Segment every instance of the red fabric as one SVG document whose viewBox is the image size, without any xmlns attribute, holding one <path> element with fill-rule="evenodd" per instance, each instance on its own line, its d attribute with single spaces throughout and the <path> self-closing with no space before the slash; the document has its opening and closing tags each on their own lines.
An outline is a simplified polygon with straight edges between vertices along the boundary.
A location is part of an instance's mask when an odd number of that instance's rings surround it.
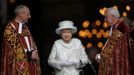
<svg viewBox="0 0 134 75">
<path fill-rule="evenodd" d="M 128 24 L 126 24 L 123 20 L 122 23 L 121 21 L 119 25 L 118 23 L 117 29 L 124 33 L 128 33 L 129 31 Z"/>
<path fill-rule="evenodd" d="M 132 75 L 134 75 L 134 41 L 132 42 L 131 43 L 131 47 L 132 47 L 130 51 L 130 58 L 131 70 Z"/>
<path fill-rule="evenodd" d="M 134 26 L 132 27 L 131 28 L 129 35 L 129 46 L 130 46 L 129 50 L 130 62 L 131 70 L 131 74 L 134 75 Z"/>
<path fill-rule="evenodd" d="M 30 71 L 31 75 L 33 75 L 37 72 L 36 71 L 34 64 L 31 62 L 29 62 L 29 70 L 32 70 Z"/>
<path fill-rule="evenodd" d="M 39 62 L 37 59 L 35 63 L 35 60 L 33 60 L 30 62 L 29 63 L 28 58 L 27 54 L 26 54 L 24 49 L 26 44 L 25 45 L 24 40 L 21 39 L 21 37 L 22 35 L 26 35 L 32 38 L 32 37 L 27 27 L 23 30 L 22 34 L 19 34 L 18 35 L 17 29 L 15 29 L 11 26 L 11 22 L 15 27 L 16 28 L 18 27 L 18 23 L 13 20 L 13 21 L 10 22 L 6 27 L 4 33 L 2 47 L 2 56 L 0 71 L 0 75 L 40 75 L 40 67 Z M 34 43 L 34 48 L 37 49 L 35 44 Z"/>
<path fill-rule="evenodd" d="M 128 53 L 128 42 L 127 44 L 128 40 L 127 36 L 124 36 L 122 39 L 121 38 L 119 42 L 118 40 L 116 47 L 114 47 L 114 49 L 112 51 L 112 56 L 107 60 L 103 59 L 103 61 L 101 62 L 105 63 L 105 66 L 107 67 L 103 68 L 103 67 L 100 62 L 99 75 L 131 75 L 130 72 L 131 74 L 130 69 L 130 65 Z M 103 72 L 104 71 L 106 72 Z"/>
<path fill-rule="evenodd" d="M 9 60 L 13 60 L 13 55 L 12 57 L 13 53 L 9 51 L 11 50 L 11 48 L 7 42 L 3 42 L 2 49 L 2 54 L 3 58 L 2 58 L 0 70 L 1 70 L 1 75 L 17 75 L 13 73 L 16 71 L 12 69 L 16 68 L 15 67 L 14 64 L 11 64 L 14 62 Z M 4 38 L 3 41 L 6 41 Z M 10 68 L 10 69 L 9 70 L 9 68 Z M 7 71 L 8 71 L 8 72 L 7 73 Z"/>
<path fill-rule="evenodd" d="M 113 74 L 111 75 L 130 75 L 130 68 L 129 64 L 128 49 L 128 42 L 127 44 L 128 40 L 127 36 L 125 36 L 121 39 L 120 40 L 117 44 L 118 45 L 114 48 L 112 56 L 113 63 L 112 61 L 113 70 Z M 111 74 L 106 74 L 109 75 Z"/>
<path fill-rule="evenodd" d="M 101 61 L 99 65 L 99 73 L 97 74 L 102 75 L 132 75 L 131 72 L 130 64 L 129 55 L 128 56 L 129 52 L 129 46 L 128 41 L 129 37 L 128 39 L 128 34 L 127 34 L 129 30 L 128 29 L 127 25 L 124 24 L 124 22 L 120 22 L 120 23 L 116 29 L 114 30 L 112 34 L 109 38 L 113 39 L 109 41 L 108 42 L 106 46 L 107 48 L 106 50 L 108 51 L 105 51 L 104 52 L 105 48 L 104 49 L 101 53 L 102 54 Z M 119 35 L 116 35 L 116 32 L 117 30 L 122 33 L 122 36 L 119 38 L 118 39 Z M 105 56 L 109 55 L 108 56 L 108 57 Z M 111 50 L 109 51 L 107 50 Z M 125 27 L 127 28 L 124 28 Z"/>
</svg>

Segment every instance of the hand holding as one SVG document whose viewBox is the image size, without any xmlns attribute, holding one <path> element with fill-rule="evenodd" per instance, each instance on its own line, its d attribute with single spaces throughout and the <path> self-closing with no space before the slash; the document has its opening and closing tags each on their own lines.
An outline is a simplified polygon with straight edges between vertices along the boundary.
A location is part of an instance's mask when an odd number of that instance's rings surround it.
<svg viewBox="0 0 134 75">
<path fill-rule="evenodd" d="M 75 64 L 79 64 L 79 60 L 75 59 L 76 58 L 71 58 L 70 60 L 75 66 Z"/>
<path fill-rule="evenodd" d="M 68 60 L 67 60 L 60 62 L 60 65 L 63 66 L 72 66 L 73 65 L 72 61 Z"/>
<path fill-rule="evenodd" d="M 95 58 L 98 63 L 100 63 L 101 57 L 101 55 L 100 54 L 96 54 L 96 57 Z"/>
<path fill-rule="evenodd" d="M 39 60 L 39 56 L 38 55 L 37 50 L 36 50 L 32 52 L 31 58 L 34 59 Z"/>
</svg>

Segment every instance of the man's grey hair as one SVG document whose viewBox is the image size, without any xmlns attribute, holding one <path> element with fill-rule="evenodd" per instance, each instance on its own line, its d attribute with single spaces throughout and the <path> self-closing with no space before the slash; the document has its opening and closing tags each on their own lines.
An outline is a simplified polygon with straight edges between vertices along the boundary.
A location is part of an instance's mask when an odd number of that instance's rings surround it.
<svg viewBox="0 0 134 75">
<path fill-rule="evenodd" d="M 16 7 L 14 11 L 15 15 L 17 16 L 21 13 L 24 11 L 22 10 L 28 6 L 22 5 L 20 5 Z"/>
<path fill-rule="evenodd" d="M 115 17 L 119 18 L 120 16 L 120 14 L 117 8 L 113 7 L 109 7 L 111 8 L 107 8 L 106 10 L 110 16 L 111 13 L 114 17 Z"/>
</svg>

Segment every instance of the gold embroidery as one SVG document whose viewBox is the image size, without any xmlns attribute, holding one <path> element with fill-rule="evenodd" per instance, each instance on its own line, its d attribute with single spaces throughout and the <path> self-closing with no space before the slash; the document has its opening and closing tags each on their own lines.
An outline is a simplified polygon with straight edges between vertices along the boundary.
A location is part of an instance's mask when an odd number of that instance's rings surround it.
<svg viewBox="0 0 134 75">
<path fill-rule="evenodd" d="M 112 35 L 108 40 L 109 40 L 105 47 L 105 49 L 104 47 L 101 53 L 101 57 L 104 59 L 107 59 L 111 56 L 113 48 L 115 47 L 117 42 L 120 38 L 122 35 L 123 37 L 123 33 L 118 30 L 115 30 Z"/>
<path fill-rule="evenodd" d="M 10 45 L 13 50 L 15 61 L 14 63 L 16 64 L 17 73 L 19 73 L 16 75 L 29 75 L 28 64 L 27 58 L 25 54 L 23 45 L 19 39 L 18 33 L 10 26 L 9 25 L 5 31 L 7 32 L 4 34 L 5 38 L 7 38 L 8 43 L 10 43 Z M 19 68 L 22 67 L 24 68 Z"/>
</svg>

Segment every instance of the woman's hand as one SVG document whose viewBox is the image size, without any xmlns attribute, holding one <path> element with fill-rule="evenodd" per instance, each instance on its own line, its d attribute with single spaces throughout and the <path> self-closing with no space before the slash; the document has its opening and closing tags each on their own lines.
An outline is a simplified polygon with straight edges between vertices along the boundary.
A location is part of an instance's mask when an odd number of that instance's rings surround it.
<svg viewBox="0 0 134 75">
<path fill-rule="evenodd" d="M 74 62 L 70 60 L 65 60 L 60 63 L 62 67 L 63 66 L 67 66 L 68 67 L 74 65 Z"/>
</svg>

